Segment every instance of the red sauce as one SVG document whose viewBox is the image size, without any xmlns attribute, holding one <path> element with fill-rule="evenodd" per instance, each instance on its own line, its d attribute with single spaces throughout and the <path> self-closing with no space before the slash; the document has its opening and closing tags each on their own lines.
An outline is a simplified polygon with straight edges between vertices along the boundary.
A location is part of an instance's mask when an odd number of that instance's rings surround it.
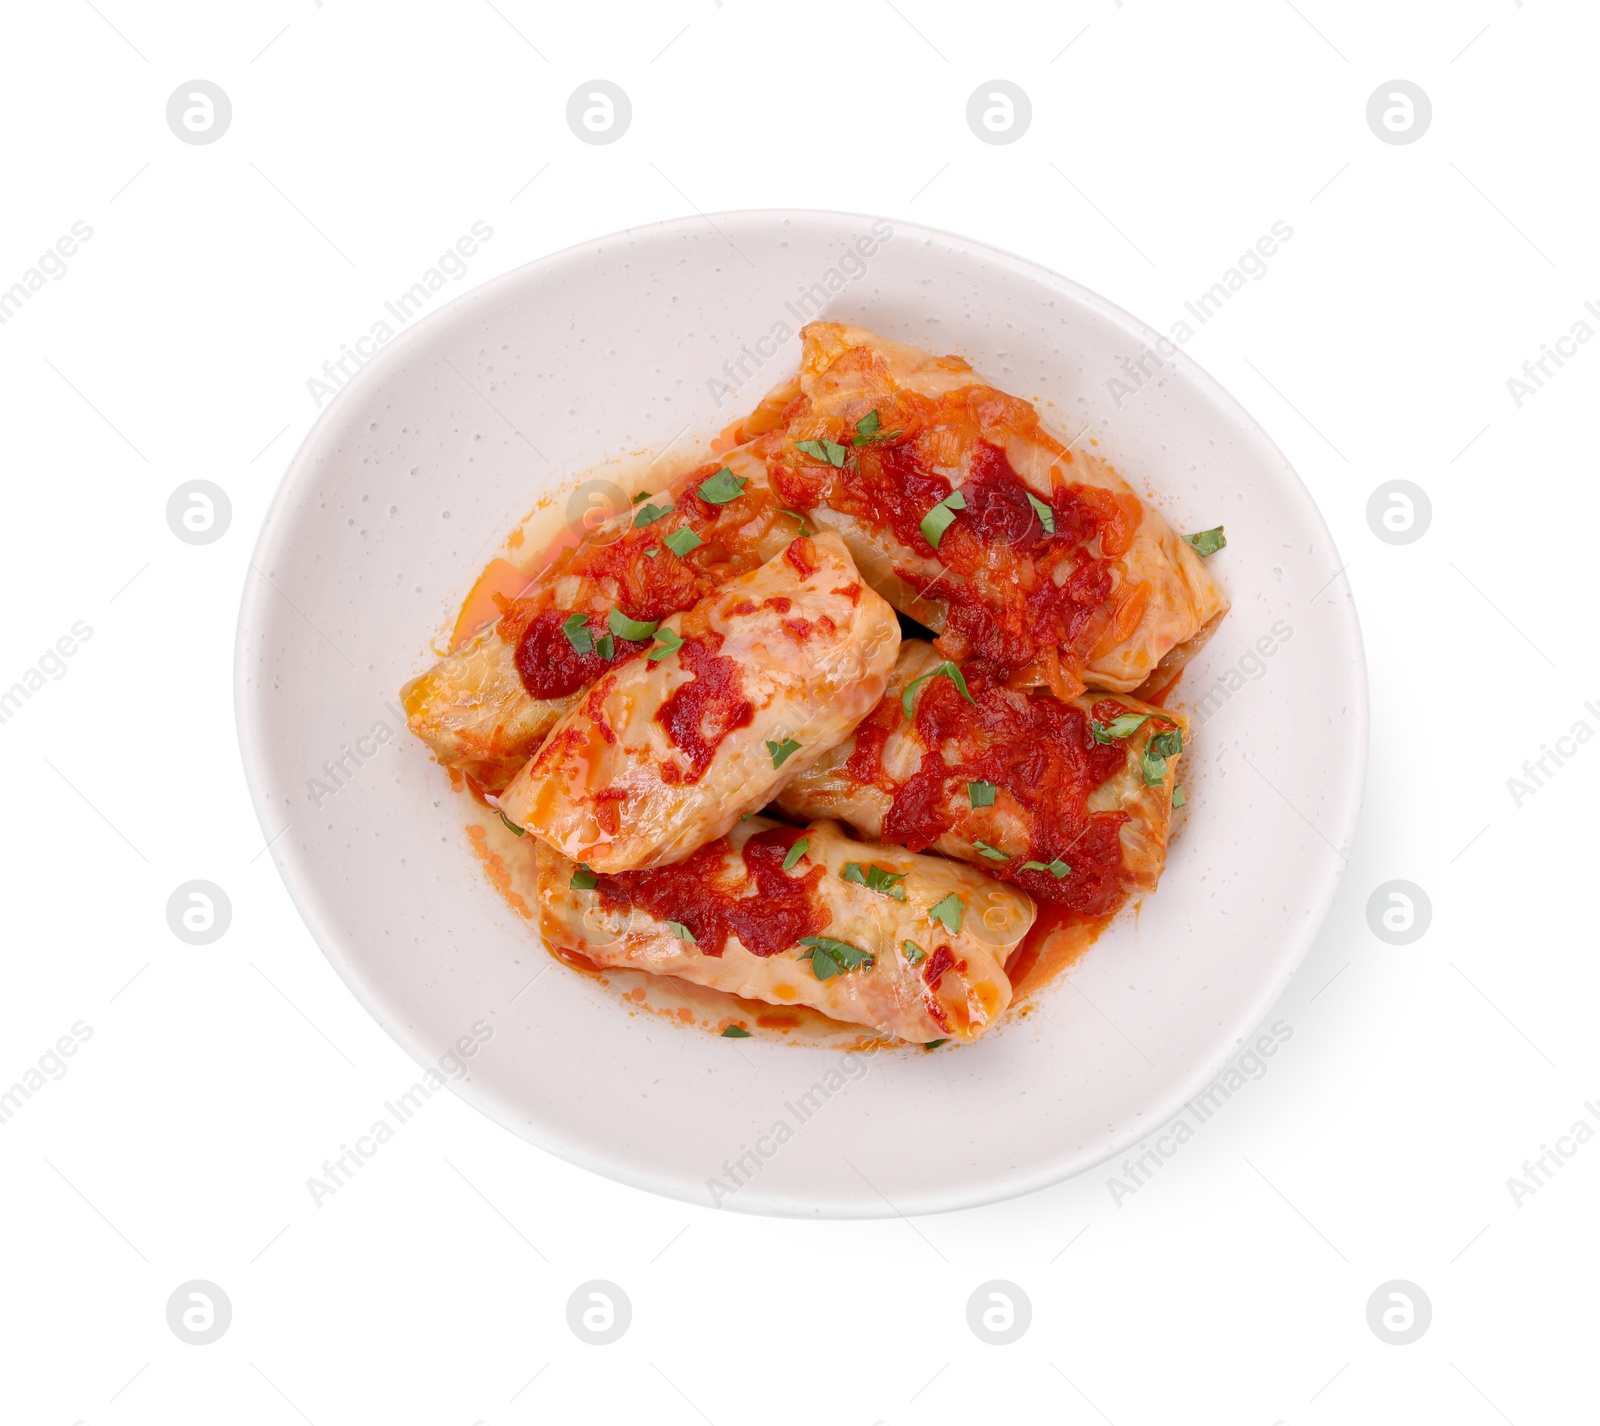
<svg viewBox="0 0 1600 1426">
<path fill-rule="evenodd" d="M 802 937 L 817 934 L 829 924 L 830 913 L 814 893 L 826 870 L 803 859 L 792 872 L 784 872 L 781 864 L 803 832 L 796 828 L 776 827 L 753 834 L 740 849 L 744 875 L 730 883 L 725 859 L 730 845 L 726 837 L 717 839 L 677 865 L 644 871 L 599 875 L 596 884 L 603 903 L 613 909 L 637 906 L 658 919 L 677 921 L 689 930 L 700 953 L 720 958 L 731 935 L 753 954 L 765 958 L 795 946 Z"/>
<path fill-rule="evenodd" d="M 985 865 L 991 876 L 1020 885 L 1037 899 L 1059 903 L 1082 915 L 1109 915 L 1125 897 L 1120 829 L 1128 815 L 1119 811 L 1089 812 L 1087 796 L 1126 765 L 1126 743 L 1096 744 L 1085 712 L 1045 693 L 1006 689 L 993 670 L 975 662 L 963 671 L 975 703 L 965 701 L 951 680 L 937 677 L 924 686 L 915 709 L 915 735 L 925 751 L 916 774 L 897 786 L 885 777 L 880 760 L 885 729 L 869 720 L 857 732 L 857 745 L 846 767 L 850 775 L 890 790 L 894 799 L 884 821 L 883 839 L 920 851 L 959 826 L 981 838 L 985 812 L 971 809 L 965 784 L 983 780 L 1003 789 L 1027 822 L 1029 843 L 1025 856 Z M 1048 865 L 1059 858 L 1072 870 L 1059 880 L 1049 871 L 1021 869 L 1026 860 Z M 1105 721 L 1124 709 L 1112 699 L 1094 707 L 1096 718 Z"/>
<path fill-rule="evenodd" d="M 608 661 L 595 649 L 581 654 L 574 648 L 563 630 L 570 613 L 552 609 L 528 619 L 515 648 L 514 660 L 521 682 L 531 698 L 556 699 L 575 693 L 609 670 L 630 660 L 648 647 L 650 641 L 614 640 L 614 657 Z M 591 614 L 587 625 L 595 643 L 608 632 L 605 617 Z"/>
<path fill-rule="evenodd" d="M 896 711 L 891 700 L 884 700 L 856 730 L 853 750 L 845 765 L 845 774 L 859 783 L 885 786 L 892 791 L 893 783 L 886 783 L 881 761 L 883 749 L 896 718 Z"/>
<path fill-rule="evenodd" d="M 967 969 L 965 961 L 958 962 L 949 945 L 941 945 L 934 950 L 923 970 L 923 978 L 930 990 L 937 990 L 944 974 L 949 971 L 963 972 Z"/>
<path fill-rule="evenodd" d="M 1034 924 L 1007 960 L 1005 971 L 1012 985 L 1013 1007 L 1049 983 L 1077 962 L 1111 921 L 1111 915 L 1094 917 L 1082 916 L 1057 903 L 1040 903 Z"/>
<path fill-rule="evenodd" d="M 733 730 L 752 724 L 754 707 L 744 696 L 738 664 L 716 652 L 723 644 L 722 634 L 712 631 L 700 638 L 685 640 L 678 652 L 680 661 L 695 677 L 677 686 L 658 710 L 654 719 L 664 727 L 672 744 L 686 754 L 691 768 L 685 773 L 669 762 L 662 769 L 664 780 L 674 780 L 667 774 L 676 773 L 684 783 L 694 783 L 703 775 L 722 740 Z"/>
<path fill-rule="evenodd" d="M 563 573 L 577 574 L 593 579 L 610 581 L 616 591 L 616 604 L 629 618 L 655 622 L 691 607 L 714 588 L 717 581 L 701 571 L 697 562 L 679 558 L 662 544 L 662 537 L 682 523 L 669 517 L 647 527 L 632 530 L 610 543 L 588 543 L 581 547 Z M 659 550 L 653 558 L 646 553 L 650 548 Z"/>
<path fill-rule="evenodd" d="M 830 637 L 837 631 L 834 622 L 828 615 L 820 615 L 815 621 L 799 617 L 782 620 L 782 628 L 798 642 L 803 643 L 815 632 L 819 630 L 826 636 Z"/>
<path fill-rule="evenodd" d="M 1049 533 L 1002 448 L 978 437 L 967 438 L 958 424 L 974 401 L 986 399 L 982 387 L 945 397 L 946 406 L 928 414 L 945 424 L 891 443 L 875 443 L 856 451 L 843 469 L 822 471 L 814 466 L 775 466 L 772 484 L 782 500 L 799 511 L 823 504 L 892 534 L 918 555 L 938 559 L 945 568 L 932 586 L 923 570 L 898 567 L 895 572 L 911 586 L 948 606 L 940 648 L 955 658 L 981 657 L 1009 671 L 1021 670 L 1048 650 L 1063 649 L 1069 666 L 1082 668 L 1111 620 L 1116 556 L 1127 550 L 1140 515 L 1137 507 L 1098 487 L 1070 484 L 1055 487 L 1048 502 L 1055 530 Z M 929 466 L 928 452 L 942 451 L 941 462 L 952 458 L 952 441 L 966 448 L 967 473 L 960 490 L 965 503 L 933 549 L 921 533 L 921 520 L 953 491 L 952 482 Z M 1054 577 L 1063 563 L 1072 573 L 1059 585 Z M 1099 537 L 1098 556 L 1084 548 Z"/>
<path fill-rule="evenodd" d="M 785 558 L 797 572 L 801 580 L 809 579 L 819 568 L 815 547 L 810 538 L 800 537 L 791 542 L 785 552 Z"/>
</svg>

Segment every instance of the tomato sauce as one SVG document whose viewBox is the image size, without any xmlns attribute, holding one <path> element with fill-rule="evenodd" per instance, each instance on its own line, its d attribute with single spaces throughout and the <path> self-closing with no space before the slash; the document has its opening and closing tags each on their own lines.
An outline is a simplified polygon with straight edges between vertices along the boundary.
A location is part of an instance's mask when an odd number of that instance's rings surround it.
<svg viewBox="0 0 1600 1426">
<path fill-rule="evenodd" d="M 776 827 L 753 834 L 741 847 L 742 877 L 730 883 L 727 869 L 728 838 L 719 838 L 675 866 L 597 876 L 597 888 L 603 904 L 612 909 L 641 908 L 658 919 L 676 921 L 689 931 L 698 950 L 707 955 L 720 958 L 731 935 L 753 954 L 765 958 L 796 946 L 802 937 L 818 934 L 829 922 L 831 914 L 815 893 L 825 868 L 803 860 L 791 873 L 782 870 L 782 863 L 803 832 L 796 828 Z"/>
<path fill-rule="evenodd" d="M 587 626 L 591 637 L 591 650 L 580 653 L 567 636 L 564 625 L 570 616 L 566 611 L 550 610 L 528 618 L 515 646 L 514 662 L 525 690 L 535 699 L 557 699 L 577 692 L 609 670 L 627 662 L 649 647 L 649 642 L 614 638 L 614 655 L 608 661 L 595 646 L 608 632 L 606 620 L 602 615 L 589 615 Z"/>
<path fill-rule="evenodd" d="M 822 504 L 892 535 L 917 556 L 938 560 L 945 568 L 930 586 L 925 568 L 895 568 L 901 580 L 948 607 L 940 648 L 956 659 L 979 657 L 1013 673 L 1060 649 L 1073 672 L 1085 665 L 1111 620 L 1110 602 L 1117 586 L 1114 558 L 1127 550 L 1141 515 L 1139 507 L 1102 488 L 1073 483 L 1057 485 L 1047 502 L 1051 531 L 1001 447 L 971 434 L 971 428 L 949 423 L 901 432 L 901 437 L 852 450 L 843 468 L 775 463 L 771 477 L 777 494 L 792 508 L 805 511 Z M 930 463 L 950 469 L 965 459 L 967 470 L 959 493 L 964 502 L 934 548 L 921 531 L 922 520 L 957 488 Z M 921 419 L 955 422 L 983 389 L 954 393 Z M 917 425 L 918 412 L 895 416 Z M 1098 554 L 1087 548 L 1098 538 Z"/>
<path fill-rule="evenodd" d="M 1128 754 L 1125 742 L 1096 743 L 1087 713 L 1046 693 L 1007 689 L 992 668 L 973 662 L 964 672 L 973 703 L 963 699 L 952 679 L 936 677 L 923 686 L 913 717 L 918 741 L 925 750 L 918 771 L 899 786 L 885 777 L 880 753 L 887 730 L 875 718 L 862 725 L 846 772 L 892 792 L 893 801 L 883 823 L 883 839 L 921 851 L 974 816 L 965 785 L 985 781 L 1010 794 L 1028 829 L 1027 855 L 984 866 L 993 877 L 1021 886 L 1038 901 L 1055 903 L 1084 916 L 1111 914 L 1125 897 L 1120 829 L 1128 814 L 1118 811 L 1088 811 L 1089 794 L 1125 767 Z M 1026 860 L 1049 865 L 1059 859 L 1071 868 L 1060 879 L 1048 870 L 1023 870 Z M 1107 721 L 1123 707 L 1109 699 Z M 891 723 L 900 716 L 897 704 L 887 708 Z"/>
<path fill-rule="evenodd" d="M 662 780 L 694 783 L 704 774 L 722 740 L 733 730 L 753 723 L 754 706 L 744 695 L 738 664 L 717 652 L 723 644 L 722 634 L 709 630 L 702 638 L 686 639 L 678 651 L 680 661 L 695 677 L 677 686 L 657 711 L 654 719 L 665 729 L 672 744 L 687 755 L 690 766 L 686 773 L 671 762 L 662 766 Z"/>
</svg>

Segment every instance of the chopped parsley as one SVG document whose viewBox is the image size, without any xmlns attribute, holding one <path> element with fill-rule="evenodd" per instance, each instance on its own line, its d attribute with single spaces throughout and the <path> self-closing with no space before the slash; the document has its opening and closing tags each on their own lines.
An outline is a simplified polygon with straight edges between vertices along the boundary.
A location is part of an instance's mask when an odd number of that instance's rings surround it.
<svg viewBox="0 0 1600 1426">
<path fill-rule="evenodd" d="M 964 905 L 955 893 L 951 893 L 927 910 L 930 922 L 941 922 L 951 934 L 960 934 Z"/>
<path fill-rule="evenodd" d="M 1021 869 L 1027 871 L 1034 871 L 1047 872 L 1059 880 L 1070 873 L 1072 867 L 1057 857 L 1048 864 L 1032 860 L 1023 863 Z"/>
<path fill-rule="evenodd" d="M 975 849 L 985 858 L 996 861 L 1008 861 L 1012 858 L 1007 854 L 981 840 L 975 839 L 973 843 Z"/>
<path fill-rule="evenodd" d="M 1025 492 L 1029 502 L 1047 534 L 1051 535 L 1055 534 L 1055 518 L 1053 509 L 1030 492 Z"/>
<path fill-rule="evenodd" d="M 848 448 L 830 440 L 822 439 L 795 442 L 795 449 L 813 458 L 836 468 L 843 468 L 848 452 Z"/>
<path fill-rule="evenodd" d="M 658 629 L 658 621 L 641 621 L 630 619 L 614 606 L 608 613 L 608 625 L 612 634 L 629 641 L 640 641 L 650 638 Z"/>
<path fill-rule="evenodd" d="M 660 645 L 648 654 L 647 661 L 657 662 L 676 652 L 683 647 L 684 641 L 679 635 L 666 628 L 658 628 L 653 635 Z"/>
<path fill-rule="evenodd" d="M 574 613 L 562 624 L 563 632 L 574 651 L 580 654 L 592 652 L 595 645 L 594 637 L 589 627 L 589 616 L 582 613 Z"/>
<path fill-rule="evenodd" d="M 700 537 L 688 526 L 684 526 L 664 537 L 663 544 L 681 558 L 704 543 Z"/>
<path fill-rule="evenodd" d="M 945 661 L 929 672 L 912 681 L 905 690 L 902 696 L 902 707 L 905 717 L 909 719 L 913 716 L 914 694 L 922 684 L 935 677 L 946 676 L 954 682 L 962 697 L 969 702 L 975 702 L 969 692 L 963 675 L 959 667 L 953 662 Z"/>
<path fill-rule="evenodd" d="M 669 505 L 658 506 L 652 503 L 646 505 L 635 514 L 633 524 L 635 528 L 642 528 L 651 524 L 668 514 L 672 513 L 673 507 Z"/>
<path fill-rule="evenodd" d="M 955 512 L 966 508 L 966 500 L 958 488 L 932 507 L 920 523 L 920 530 L 924 538 L 933 549 L 938 550 L 943 535 L 955 518 Z"/>
<path fill-rule="evenodd" d="M 995 784 L 985 781 L 977 781 L 967 783 L 967 789 L 970 806 L 973 810 L 994 805 L 997 788 Z"/>
<path fill-rule="evenodd" d="M 660 546 L 653 546 L 644 552 L 646 558 L 654 559 L 658 557 L 660 550 Z"/>
<path fill-rule="evenodd" d="M 887 432 L 880 431 L 881 419 L 877 410 L 873 409 L 857 421 L 852 444 L 859 447 L 876 440 L 890 440 L 902 433 L 898 430 Z"/>
<path fill-rule="evenodd" d="M 1100 744 L 1108 744 L 1114 740 L 1128 738 L 1149 719 L 1161 715 L 1149 714 L 1140 715 L 1128 712 L 1115 717 L 1108 725 L 1090 721 L 1095 743 Z"/>
<path fill-rule="evenodd" d="M 898 884 L 903 881 L 906 874 L 889 872 L 875 865 L 864 866 L 856 862 L 847 862 L 839 873 L 842 879 L 853 884 L 861 885 L 869 890 L 902 902 L 906 900 L 906 890 Z"/>
<path fill-rule="evenodd" d="M 766 746 L 771 756 L 774 769 L 780 768 L 791 755 L 801 747 L 800 743 L 790 738 L 786 738 L 779 742 L 768 740 Z"/>
<path fill-rule="evenodd" d="M 1182 735 L 1180 729 L 1172 728 L 1158 733 L 1151 737 L 1146 745 L 1142 762 L 1142 771 L 1146 785 L 1153 786 L 1160 784 L 1167 773 L 1167 761 L 1182 752 Z"/>
<path fill-rule="evenodd" d="M 809 838 L 802 837 L 792 845 L 782 862 L 782 870 L 786 872 L 791 870 L 807 854 L 809 847 Z"/>
<path fill-rule="evenodd" d="M 913 966 L 918 965 L 927 958 L 927 952 L 915 943 L 903 940 L 901 949 L 908 963 Z"/>
<path fill-rule="evenodd" d="M 721 1038 L 750 1038 L 752 1033 L 738 1025 L 729 1025 L 721 1031 Z"/>
<path fill-rule="evenodd" d="M 597 884 L 597 874 L 586 864 L 578 863 L 569 882 L 569 888 L 575 890 L 587 890 L 594 889 Z"/>
<path fill-rule="evenodd" d="M 748 482 L 747 478 L 734 477 L 729 467 L 724 466 L 699 486 L 697 492 L 700 498 L 710 504 L 719 505 L 728 503 L 742 494 Z"/>
<path fill-rule="evenodd" d="M 839 974 L 860 968 L 871 969 L 876 958 L 869 952 L 848 943 L 825 937 L 804 937 L 798 943 L 807 948 L 798 959 L 810 960 L 816 980 L 825 981 Z"/>
<path fill-rule="evenodd" d="M 800 512 L 784 507 L 778 513 L 791 516 L 799 521 L 799 537 L 807 537 L 811 532 L 804 515 Z"/>
<path fill-rule="evenodd" d="M 650 498 L 651 492 L 645 491 L 641 491 L 634 494 L 631 498 L 631 503 L 636 505 L 645 500 Z"/>
<path fill-rule="evenodd" d="M 595 650 L 608 662 L 613 659 L 615 651 L 615 641 L 613 636 L 608 633 L 595 642 Z"/>
<path fill-rule="evenodd" d="M 667 920 L 665 924 L 670 931 L 677 939 L 693 944 L 695 939 L 688 927 L 682 923 L 674 920 Z"/>
<path fill-rule="evenodd" d="M 1171 804 L 1174 809 L 1179 809 L 1186 805 L 1187 798 L 1183 787 L 1179 786 L 1175 786 L 1172 793 L 1171 800 Z"/>
<path fill-rule="evenodd" d="M 507 818 L 504 812 L 496 807 L 497 814 L 504 825 L 508 829 L 516 835 L 520 837 L 525 836 L 525 829 L 516 825 Z"/>
<path fill-rule="evenodd" d="M 948 1037 L 927 1042 L 923 1045 L 924 1051 L 931 1051 L 948 1042 Z"/>
<path fill-rule="evenodd" d="M 1183 536 L 1184 540 L 1202 557 L 1207 557 L 1225 547 L 1227 543 L 1223 526 L 1217 526 L 1212 529 Z"/>
</svg>

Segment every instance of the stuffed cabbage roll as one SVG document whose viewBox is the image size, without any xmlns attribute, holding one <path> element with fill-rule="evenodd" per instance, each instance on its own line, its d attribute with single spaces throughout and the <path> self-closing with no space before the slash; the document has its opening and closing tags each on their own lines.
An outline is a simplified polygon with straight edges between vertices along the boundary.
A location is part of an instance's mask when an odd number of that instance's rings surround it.
<svg viewBox="0 0 1600 1426">
<path fill-rule="evenodd" d="M 942 853 L 984 868 L 991 876 L 1021 886 L 1037 899 L 1084 918 L 1109 916 L 1132 894 L 1153 891 L 1164 866 L 1173 790 L 1186 722 L 1182 717 L 1123 695 L 1089 694 L 1064 702 L 1042 689 L 1013 689 L 981 662 L 956 668 L 925 640 L 906 640 L 884 700 L 855 733 L 787 786 L 776 802 L 781 812 L 799 819 L 839 818 L 869 839 Z"/>
<path fill-rule="evenodd" d="M 1003 964 L 1034 922 L 1034 906 L 1026 895 L 952 861 L 854 841 L 825 820 L 799 829 L 754 816 L 676 865 L 612 875 L 595 873 L 541 844 L 538 849 L 538 896 L 543 937 L 552 948 L 595 964 L 655 972 L 776 1005 L 806 1005 L 845 1023 L 865 1025 L 909 1041 L 974 1040 L 994 1023 L 1012 998 Z"/>
<path fill-rule="evenodd" d="M 613 609 L 633 622 L 657 621 L 691 607 L 723 581 L 755 568 L 783 549 L 798 531 L 797 515 L 782 512 L 767 483 L 764 463 L 748 451 L 736 451 L 685 476 L 676 489 L 638 501 L 567 547 L 514 598 L 496 597 L 502 615 L 401 691 L 410 729 L 431 746 L 440 762 L 468 774 L 487 791 L 499 792 L 538 747 L 558 719 L 600 674 L 642 656 L 650 643 L 617 636 L 608 625 Z"/>
<path fill-rule="evenodd" d="M 724 584 L 685 613 L 627 633 L 656 643 L 651 653 L 610 668 L 556 724 L 545 743 L 498 798 L 502 814 L 567 856 L 604 872 L 635 870 L 680 861 L 766 802 L 849 733 L 879 702 L 896 659 L 901 634 L 893 609 L 863 583 L 840 537 L 824 531 L 813 538 L 799 537 L 761 567 Z"/>
<path fill-rule="evenodd" d="M 959 356 L 937 356 L 856 328 L 818 321 L 804 328 L 800 372 L 725 435 L 764 458 L 779 501 L 842 533 L 866 578 L 896 607 L 937 633 L 940 653 L 960 663 L 980 656 L 1016 686 L 1046 685 L 1063 699 L 1090 687 L 1152 692 L 1167 684 L 1224 613 L 1228 602 L 1198 554 L 1103 461 L 1046 429 L 1033 405 L 985 384 Z"/>
</svg>

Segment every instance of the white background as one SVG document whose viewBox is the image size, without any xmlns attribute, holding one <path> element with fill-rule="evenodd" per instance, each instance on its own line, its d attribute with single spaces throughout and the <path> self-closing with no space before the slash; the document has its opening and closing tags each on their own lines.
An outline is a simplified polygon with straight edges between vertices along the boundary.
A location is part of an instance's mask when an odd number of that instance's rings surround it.
<svg viewBox="0 0 1600 1426">
<path fill-rule="evenodd" d="M 1600 702 L 1593 650 L 1595 348 L 1580 352 L 1519 409 L 1505 383 L 1596 304 L 1592 7 L 1546 0 L 1438 4 L 1072 0 L 1056 5 L 718 0 L 548 8 L 525 0 L 224 6 L 64 0 L 7 10 L 1 116 L 8 136 L 0 289 L 81 219 L 94 236 L 0 331 L 6 485 L 0 686 L 10 686 L 78 619 L 94 634 L 0 731 L 7 882 L 0 1088 L 81 1020 L 94 1034 L 0 1131 L 5 1237 L 0 1413 L 9 1423 L 507 1423 L 552 1420 L 954 1422 L 987 1415 L 1078 1424 L 1592 1420 L 1597 1140 L 1519 1204 L 1506 1182 L 1600 1100 L 1594 1032 L 1594 742 L 1516 805 L 1506 781 Z M 1026 1199 L 936 1219 L 822 1224 L 755 1219 L 659 1200 L 569 1168 L 441 1095 L 320 1208 L 305 1186 L 417 1073 L 338 981 L 291 908 L 248 802 L 233 732 L 232 625 L 256 531 L 285 463 L 317 413 L 305 382 L 479 218 L 495 229 L 456 290 L 587 237 L 684 212 L 782 205 L 873 211 L 974 236 L 1059 269 L 1164 329 L 1280 218 L 1295 236 L 1185 349 L 1243 400 L 1295 463 L 1335 532 L 1362 615 L 1372 679 L 1373 753 L 1361 832 L 1333 915 L 1276 1016 L 1295 1030 L 1269 1069 L 1120 1205 L 1100 1170 Z M 630 94 L 633 127 L 612 146 L 580 144 L 564 121 L 568 95 L 597 76 Z M 1014 145 L 983 145 L 965 124 L 968 95 L 998 76 L 1030 94 L 1033 127 Z M 234 921 L 214 946 L 189 947 L 167 929 L 167 896 L 194 877 L 225 887 Z M 168 531 L 167 495 L 193 477 L 220 483 L 234 503 L 228 534 L 195 548 Z M 223 86 L 235 115 L 216 144 L 184 145 L 165 124 L 167 96 L 196 76 Z M 1015 1346 L 985 1345 L 966 1326 L 968 1294 L 998 1277 L 1027 1291 L 1033 1325 Z M 1380 143 L 1364 118 L 1369 94 L 1398 76 L 1427 90 L 1434 121 L 1414 145 Z M 614 1346 L 589 1346 L 567 1329 L 567 1296 L 596 1277 L 628 1292 L 633 1325 Z M 200 1277 L 226 1289 L 234 1321 L 212 1346 L 180 1342 L 164 1317 L 174 1287 Z M 1368 929 L 1368 895 L 1396 877 L 1427 890 L 1433 923 L 1414 945 L 1387 946 Z M 1368 495 L 1392 477 L 1421 484 L 1434 507 L 1424 538 L 1392 547 L 1367 526 Z M 1412 1346 L 1380 1342 L 1365 1319 L 1373 1289 L 1398 1277 L 1425 1289 L 1433 1324 Z"/>
</svg>

